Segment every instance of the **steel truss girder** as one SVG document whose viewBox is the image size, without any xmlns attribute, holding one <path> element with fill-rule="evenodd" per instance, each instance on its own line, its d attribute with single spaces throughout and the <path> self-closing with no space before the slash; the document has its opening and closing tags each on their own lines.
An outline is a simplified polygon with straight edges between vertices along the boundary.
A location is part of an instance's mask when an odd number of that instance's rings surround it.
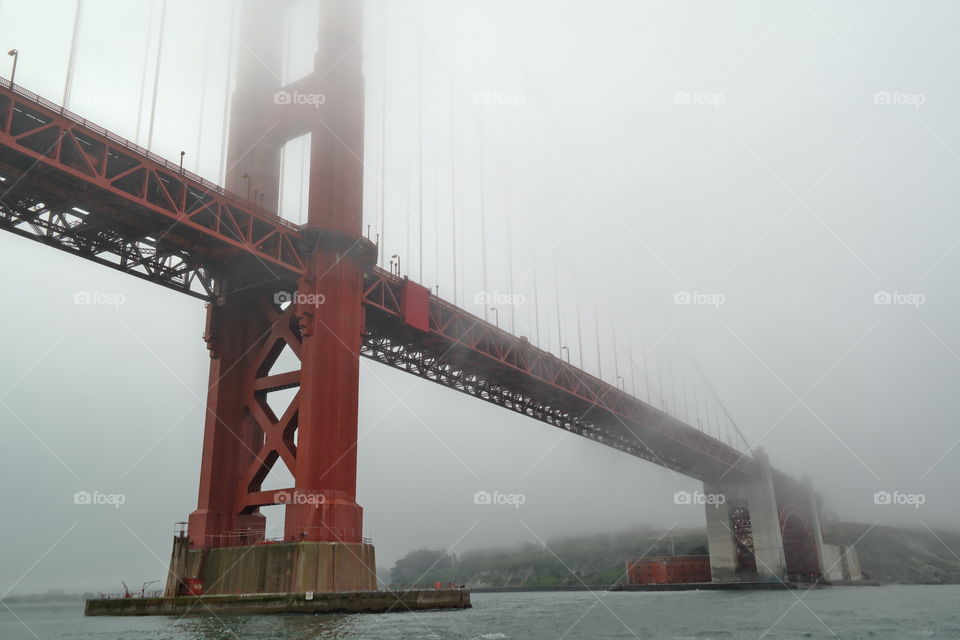
<svg viewBox="0 0 960 640">
<path fill-rule="evenodd" d="M 10 191 L 34 172 L 48 170 L 56 172 L 62 182 L 72 184 L 77 193 L 95 194 L 94 199 L 108 199 L 126 208 L 126 225 L 175 228 L 189 244 L 182 248 L 199 250 L 222 262 L 230 256 L 252 256 L 275 278 L 304 273 L 299 229 L 272 213 L 239 198 L 132 143 L 24 89 L 0 82 L 0 150 L 7 165 L 18 169 L 2 187 Z M 83 208 L 85 202 L 74 202 Z M 108 226 L 113 220 L 103 220 Z"/>
<path fill-rule="evenodd" d="M 129 238 L 105 226 L 86 223 L 89 214 L 76 211 L 69 207 L 49 205 L 35 198 L 18 198 L 7 196 L 6 200 L 0 200 L 0 228 L 41 243 L 197 298 L 208 299 L 214 294 L 214 282 L 211 273 L 192 254 L 168 245 L 163 245 L 146 237 L 137 239 Z"/>
<path fill-rule="evenodd" d="M 422 333 L 404 325 L 402 302 L 406 280 L 375 267 L 367 273 L 364 296 L 367 313 L 367 341 L 365 355 L 438 382 L 495 403 L 578 433 L 692 476 L 706 481 L 728 473 L 753 475 L 757 472 L 754 459 L 587 373 L 532 345 L 526 338 L 516 337 L 439 298 L 430 296 L 430 331 Z M 465 372 L 470 378 L 456 378 L 447 368 Z M 473 380 L 484 382 L 475 392 Z M 387 339 L 390 345 L 375 342 Z"/>
<path fill-rule="evenodd" d="M 672 458 L 662 451 L 656 451 L 631 432 L 625 423 L 620 430 L 614 426 L 616 419 L 602 420 L 599 415 L 592 419 L 569 412 L 542 399 L 538 399 L 528 394 L 518 393 L 507 385 L 498 383 L 478 370 L 465 366 L 462 362 L 426 351 L 416 344 L 393 342 L 389 337 L 366 334 L 360 354 L 373 360 L 437 383 L 600 443 L 683 473 L 692 472 L 681 461 Z"/>
</svg>

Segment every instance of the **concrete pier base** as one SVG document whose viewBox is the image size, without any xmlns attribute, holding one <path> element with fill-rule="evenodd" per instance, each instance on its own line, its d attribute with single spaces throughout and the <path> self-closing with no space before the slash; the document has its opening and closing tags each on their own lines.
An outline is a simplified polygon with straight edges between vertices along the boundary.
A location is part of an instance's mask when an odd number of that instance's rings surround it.
<svg viewBox="0 0 960 640">
<path fill-rule="evenodd" d="M 363 543 L 317 542 L 264 543 L 252 545 L 217 548 L 190 548 L 187 537 L 175 537 L 165 597 L 193 595 L 265 594 L 314 592 L 319 593 L 376 591 L 377 585 L 374 545 Z"/>
<path fill-rule="evenodd" d="M 85 616 L 160 616 L 207 615 L 300 613 L 381 613 L 441 609 L 465 609 L 471 607 L 469 590 L 461 589 L 442 589 L 438 590 L 414 590 L 401 592 L 381 591 L 318 594 L 304 593 L 164 597 L 152 598 L 119 598 L 87 600 L 85 608 Z"/>
</svg>

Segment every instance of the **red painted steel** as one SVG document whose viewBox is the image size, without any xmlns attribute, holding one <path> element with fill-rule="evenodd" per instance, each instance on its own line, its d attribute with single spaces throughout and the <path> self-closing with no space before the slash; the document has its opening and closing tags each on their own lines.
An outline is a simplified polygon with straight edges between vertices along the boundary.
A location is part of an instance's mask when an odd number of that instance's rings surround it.
<svg viewBox="0 0 960 640">
<path fill-rule="evenodd" d="M 6 153 L 1 168 L 15 187 L 26 173 L 40 174 L 37 164 L 63 175 L 61 180 L 96 189 L 100 197 L 109 196 L 119 204 L 104 221 L 129 234 L 120 224 L 141 229 L 144 235 L 163 232 L 175 225 L 177 233 L 169 239 L 201 254 L 210 262 L 225 263 L 236 257 L 254 255 L 276 278 L 287 272 L 305 274 L 305 264 L 294 243 L 299 236 L 297 228 L 274 214 L 238 198 L 134 144 L 32 93 L 4 82 L 0 84 L 0 146 L 26 160 L 18 163 Z"/>
<path fill-rule="evenodd" d="M 401 306 L 403 319 L 407 325 L 424 332 L 430 332 L 430 291 L 426 288 L 409 280 L 405 280 L 401 294 Z"/>
<path fill-rule="evenodd" d="M 711 572 L 709 555 L 696 555 L 694 556 L 663 556 L 634 558 L 627 560 L 627 583 L 632 585 L 661 584 L 703 583 L 711 581 Z"/>
<path fill-rule="evenodd" d="M 294 291 L 285 292 L 293 302 L 283 311 L 272 298 L 276 291 L 259 290 L 254 304 L 244 303 L 244 294 L 235 294 L 238 326 L 221 328 L 229 345 L 240 335 L 256 336 L 264 317 L 270 322 L 267 335 L 250 346 L 255 358 L 232 368 L 231 373 L 243 379 L 221 381 L 211 393 L 220 392 L 226 412 L 234 414 L 228 424 L 250 424 L 258 442 L 248 450 L 239 450 L 236 443 L 215 436 L 225 428 L 216 420 L 207 420 L 207 433 L 212 446 L 204 455 L 198 511 L 191 518 L 190 538 L 193 545 L 203 545 L 243 528 L 234 521 L 255 516 L 258 506 L 285 504 L 284 539 L 362 542 L 362 509 L 356 502 L 356 458 L 360 347 L 364 324 L 363 276 L 377 251 L 362 236 L 364 97 L 361 50 L 357 40 L 362 31 L 362 2 L 321 1 L 321 31 L 314 72 L 290 86 L 277 86 L 284 15 L 274 6 L 247 4 L 244 16 L 245 41 L 255 46 L 241 60 L 231 122 L 228 186 L 249 180 L 268 206 L 275 206 L 280 187 L 279 156 L 284 143 L 307 132 L 311 134 L 308 222 L 299 235 L 303 252 Z M 297 396 L 281 417 L 271 414 L 264 397 L 279 385 L 300 387 Z M 263 479 L 279 459 L 294 477 L 294 487 L 280 492 L 262 491 Z M 291 347 L 300 361 L 299 372 L 285 376 L 267 375 L 284 344 Z M 222 504 L 222 517 L 212 518 L 205 513 L 204 503 Z M 210 370 L 213 379 L 225 365 L 215 358 Z M 245 430 L 233 440 L 246 440 Z"/>
</svg>

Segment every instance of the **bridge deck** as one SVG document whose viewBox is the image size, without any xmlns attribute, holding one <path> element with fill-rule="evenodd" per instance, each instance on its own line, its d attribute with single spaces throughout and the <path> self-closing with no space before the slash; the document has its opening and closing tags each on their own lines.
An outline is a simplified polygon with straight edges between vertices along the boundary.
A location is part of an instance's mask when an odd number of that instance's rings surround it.
<svg viewBox="0 0 960 640">
<path fill-rule="evenodd" d="M 0 78 L 0 228 L 208 301 L 224 291 L 216 276 L 226 269 L 245 273 L 248 282 L 296 282 L 312 242 L 309 233 L 118 136 Z M 756 460 L 541 349 L 431 294 L 414 283 L 372 266 L 366 275 L 366 327 L 362 355 L 694 477 L 707 480 L 726 474 L 756 474 Z M 406 295 L 426 300 L 426 317 L 412 317 L 403 304 Z"/>
</svg>

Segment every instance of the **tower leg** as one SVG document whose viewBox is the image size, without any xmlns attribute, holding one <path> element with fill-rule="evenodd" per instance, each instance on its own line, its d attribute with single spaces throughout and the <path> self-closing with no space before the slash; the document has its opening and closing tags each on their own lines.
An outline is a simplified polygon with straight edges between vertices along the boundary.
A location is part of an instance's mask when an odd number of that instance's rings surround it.
<svg viewBox="0 0 960 640">
<path fill-rule="evenodd" d="M 376 586 L 373 548 L 363 537 L 363 509 L 356 503 L 357 431 L 360 349 L 364 326 L 362 298 L 364 273 L 376 257 L 376 247 L 362 236 L 364 124 L 364 88 L 362 66 L 363 3 L 358 0 L 320 0 L 319 45 L 313 72 L 287 86 L 280 86 L 285 12 L 294 2 L 243 1 L 244 52 L 240 58 L 230 126 L 226 187 L 275 212 L 280 195 L 282 147 L 287 141 L 311 133 L 310 176 L 307 218 L 298 252 L 307 264 L 296 283 L 290 274 L 279 274 L 276 285 L 224 296 L 210 311 L 207 336 L 212 355 L 199 502 L 189 521 L 190 554 L 203 549 L 202 555 L 182 561 L 183 571 L 203 579 L 209 592 L 227 593 L 277 591 L 370 589 Z M 266 541 L 261 506 L 284 504 L 284 531 L 279 545 L 249 546 Z M 278 462 L 287 466 L 295 486 L 276 491 L 262 491 L 263 480 Z M 282 415 L 275 415 L 266 400 L 270 392 L 299 387 L 299 392 Z M 300 360 L 300 370 L 272 375 L 270 370 L 286 345 Z M 273 297 L 280 291 L 286 292 L 289 305 Z"/>
<path fill-rule="evenodd" d="M 722 504 L 715 504 L 721 500 L 710 501 L 705 505 L 712 580 L 718 582 L 727 581 L 786 580 L 786 566 L 780 520 L 771 468 L 762 453 L 759 457 L 762 470 L 760 478 L 745 480 L 725 480 L 717 483 L 704 485 L 704 494 L 723 495 Z"/>
</svg>

